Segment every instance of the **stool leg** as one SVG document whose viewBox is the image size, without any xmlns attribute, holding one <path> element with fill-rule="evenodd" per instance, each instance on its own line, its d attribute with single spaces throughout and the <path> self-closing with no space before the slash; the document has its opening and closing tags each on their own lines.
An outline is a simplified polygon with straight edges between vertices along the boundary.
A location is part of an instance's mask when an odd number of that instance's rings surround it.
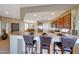
<svg viewBox="0 0 79 59">
<path fill-rule="evenodd" d="M 36 45 L 36 49 L 35 47 L 36 51 L 36 55 L 37 53 L 37 42 Z"/>
<path fill-rule="evenodd" d="M 30 54 L 30 47 L 28 47 L 29 52 Z"/>
<path fill-rule="evenodd" d="M 50 45 L 48 49 L 48 54 L 50 54 Z"/>
<path fill-rule="evenodd" d="M 40 54 L 42 54 L 42 48 L 40 48 Z"/>
<path fill-rule="evenodd" d="M 55 42 L 53 45 L 53 54 L 55 54 Z"/>
<path fill-rule="evenodd" d="M 64 48 L 62 46 L 61 48 L 61 52 L 63 55 L 64 51 Z"/>
<path fill-rule="evenodd" d="M 71 50 L 70 54 L 73 54 L 73 48 L 71 48 Z"/>
<path fill-rule="evenodd" d="M 31 49 L 31 53 L 33 54 L 33 46 Z"/>
<path fill-rule="evenodd" d="M 25 52 L 27 55 L 27 47 L 25 47 Z"/>
</svg>

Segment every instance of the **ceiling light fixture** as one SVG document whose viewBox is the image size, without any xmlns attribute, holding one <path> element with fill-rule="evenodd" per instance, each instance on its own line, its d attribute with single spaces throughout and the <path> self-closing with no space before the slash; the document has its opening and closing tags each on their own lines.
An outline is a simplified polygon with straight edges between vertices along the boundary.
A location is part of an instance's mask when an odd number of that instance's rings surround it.
<svg viewBox="0 0 79 59">
<path fill-rule="evenodd" d="M 6 11 L 5 14 L 8 14 L 8 11 Z"/>
<path fill-rule="evenodd" d="M 55 15 L 55 13 L 50 13 L 53 15 Z"/>
<path fill-rule="evenodd" d="M 35 17 L 38 15 L 34 14 Z"/>
</svg>

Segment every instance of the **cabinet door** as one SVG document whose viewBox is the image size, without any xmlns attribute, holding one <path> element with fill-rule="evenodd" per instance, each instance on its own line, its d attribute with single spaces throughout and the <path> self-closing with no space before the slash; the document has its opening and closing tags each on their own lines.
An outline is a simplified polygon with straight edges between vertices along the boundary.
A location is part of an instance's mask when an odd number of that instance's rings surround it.
<svg viewBox="0 0 79 59">
<path fill-rule="evenodd" d="M 59 28 L 60 23 L 59 18 L 56 22 L 56 27 Z"/>
<path fill-rule="evenodd" d="M 69 14 L 65 16 L 64 19 L 64 26 L 65 28 L 69 28 L 70 30 L 71 26 L 71 15 Z"/>
<path fill-rule="evenodd" d="M 63 18 L 61 18 L 57 20 L 57 27 L 59 28 L 63 28 L 64 22 Z"/>
<path fill-rule="evenodd" d="M 60 18 L 59 21 L 59 28 L 63 28 L 64 22 L 63 18 Z"/>
</svg>

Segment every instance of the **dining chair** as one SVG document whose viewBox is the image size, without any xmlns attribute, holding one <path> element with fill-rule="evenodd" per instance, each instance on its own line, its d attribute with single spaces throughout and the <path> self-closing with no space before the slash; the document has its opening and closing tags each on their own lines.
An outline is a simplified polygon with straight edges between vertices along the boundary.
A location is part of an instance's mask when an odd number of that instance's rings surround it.
<svg viewBox="0 0 79 59">
<path fill-rule="evenodd" d="M 62 54 L 68 52 L 70 52 L 70 54 L 73 54 L 73 48 L 77 38 L 75 37 L 73 38 L 64 36 L 62 37 L 61 38 L 61 42 L 54 42 L 54 55 L 56 51 L 57 54 L 57 51 L 61 51 Z M 55 49 L 58 47 L 60 49 Z M 56 46 L 57 46 L 57 47 L 56 48 Z"/>
<path fill-rule="evenodd" d="M 32 35 L 23 35 L 23 36 L 25 43 L 25 49 L 27 54 L 28 49 L 27 51 L 27 47 L 29 49 L 29 53 L 31 51 L 31 53 L 34 53 L 33 49 L 34 51 L 34 47 L 36 52 L 37 50 L 37 44 L 35 39 L 34 41 L 34 36 Z M 36 46 L 35 47 L 35 45 L 36 45 Z M 32 50 L 30 50 L 30 49 L 31 49 Z"/>
<path fill-rule="evenodd" d="M 52 37 L 46 36 L 40 36 L 40 52 L 42 55 L 42 49 L 47 49 L 49 54 L 50 54 L 50 46 Z"/>
</svg>

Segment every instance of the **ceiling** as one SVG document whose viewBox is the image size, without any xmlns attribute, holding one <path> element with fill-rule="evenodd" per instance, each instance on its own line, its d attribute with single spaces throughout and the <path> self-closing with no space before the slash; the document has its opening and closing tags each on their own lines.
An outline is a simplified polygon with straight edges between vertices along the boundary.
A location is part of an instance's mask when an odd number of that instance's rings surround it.
<svg viewBox="0 0 79 59">
<path fill-rule="evenodd" d="M 39 6 L 46 5 L 44 4 L 20 4 L 21 9 L 22 8 L 27 7 L 32 7 Z"/>
<path fill-rule="evenodd" d="M 56 5 L 54 4 L 46 4 L 48 5 L 44 4 L 0 4 L 0 16 L 3 16 L 15 18 L 22 18 L 26 20 L 37 21 L 41 21 L 53 19 L 60 15 L 66 11 L 69 10 L 74 7 L 78 5 L 72 4 L 62 4 L 64 5 L 60 4 L 61 5 L 57 4 Z"/>
<path fill-rule="evenodd" d="M 20 18 L 20 6 L 17 4 L 0 4 L 0 16 L 3 16 L 15 18 Z"/>
<path fill-rule="evenodd" d="M 21 8 L 21 18 L 24 18 L 24 20 L 28 21 L 26 20 L 33 21 L 43 21 L 52 20 L 60 15 L 65 12 L 71 9 L 72 8 L 73 8 L 78 5 L 70 4 L 48 4 L 50 5 L 45 5 L 37 6 L 29 7 Z"/>
<path fill-rule="evenodd" d="M 20 8 L 27 7 L 39 6 L 41 5 L 35 4 L 0 4 L 0 16 L 3 16 L 15 18 L 20 18 Z"/>
</svg>

